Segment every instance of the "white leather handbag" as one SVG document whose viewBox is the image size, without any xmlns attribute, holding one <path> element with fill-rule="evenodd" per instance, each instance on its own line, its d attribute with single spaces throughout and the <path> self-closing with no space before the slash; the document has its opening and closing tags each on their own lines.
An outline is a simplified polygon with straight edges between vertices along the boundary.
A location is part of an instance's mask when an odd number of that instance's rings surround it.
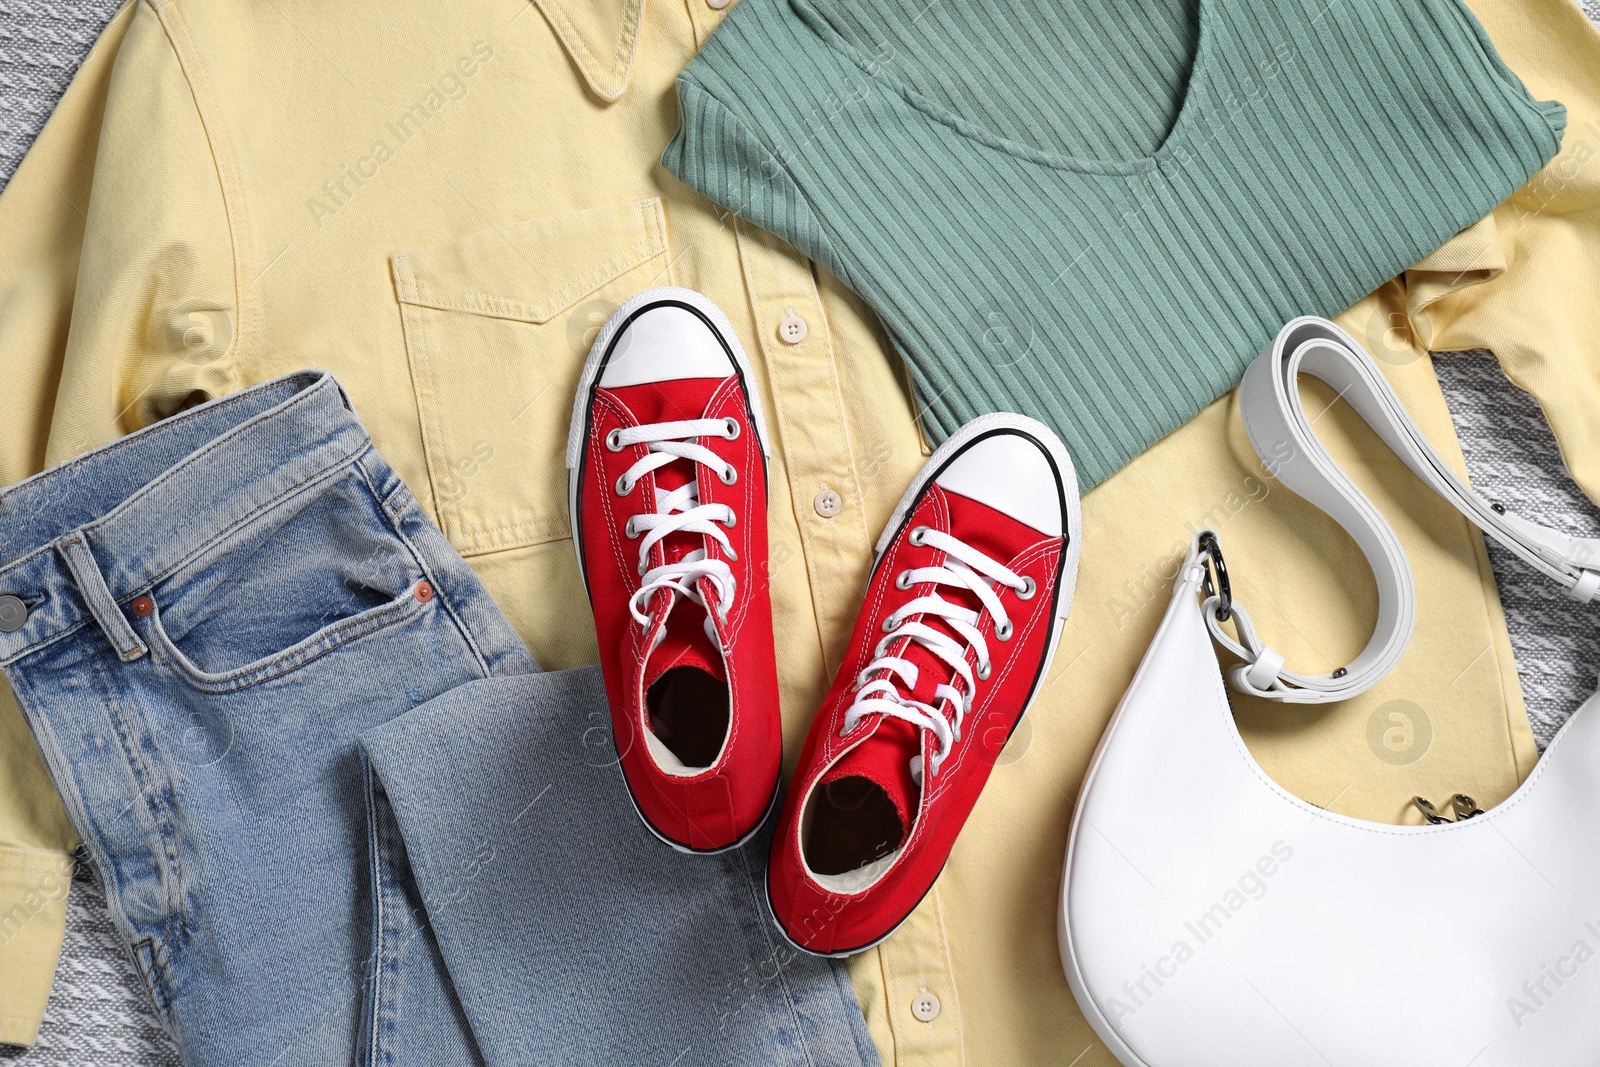
<svg viewBox="0 0 1600 1067">
<path fill-rule="evenodd" d="M 1425 483 L 1520 557 L 1584 601 L 1600 592 L 1600 540 L 1570 538 L 1507 513 L 1461 482 L 1422 437 L 1372 360 L 1349 335 L 1324 319 L 1302 318 L 1289 323 L 1243 377 L 1241 406 L 1252 445 L 1281 483 L 1330 514 L 1360 546 L 1377 578 L 1380 617 L 1367 648 L 1343 670 L 1316 676 L 1294 673 L 1260 637 L 1230 593 L 1217 536 L 1205 530 L 1194 540 L 1159 631 L 1101 742 L 1075 811 L 1063 880 L 1058 936 L 1064 970 L 1083 1012 L 1125 1067 L 1594 1067 L 1600 1060 L 1600 698 L 1592 696 L 1557 736 L 1528 780 L 1503 804 L 1480 814 L 1461 797 L 1458 820 L 1419 826 L 1377 824 L 1330 813 L 1284 791 L 1254 761 L 1236 729 L 1212 639 L 1242 660 L 1226 677 L 1237 691 L 1285 702 L 1336 702 L 1372 687 L 1392 668 L 1409 640 L 1416 606 L 1410 567 L 1391 528 L 1321 447 L 1301 406 L 1297 378 L 1312 374 L 1338 391 Z"/>
</svg>

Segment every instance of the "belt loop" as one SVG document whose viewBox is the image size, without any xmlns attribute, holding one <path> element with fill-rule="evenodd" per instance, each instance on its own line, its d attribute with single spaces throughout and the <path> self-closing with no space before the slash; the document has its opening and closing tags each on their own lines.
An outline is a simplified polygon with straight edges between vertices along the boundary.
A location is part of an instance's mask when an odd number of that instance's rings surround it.
<svg viewBox="0 0 1600 1067">
<path fill-rule="evenodd" d="M 123 661 L 134 661 L 149 652 L 116 604 L 81 530 L 70 535 L 57 546 L 88 608 Z"/>
</svg>

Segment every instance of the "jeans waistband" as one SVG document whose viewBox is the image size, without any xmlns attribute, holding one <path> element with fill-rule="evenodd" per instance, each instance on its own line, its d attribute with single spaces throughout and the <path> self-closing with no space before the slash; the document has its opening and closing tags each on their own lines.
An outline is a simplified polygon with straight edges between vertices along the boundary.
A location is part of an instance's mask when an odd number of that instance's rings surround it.
<svg viewBox="0 0 1600 1067">
<path fill-rule="evenodd" d="M 174 416 L 0 491 L 0 595 L 20 598 L 27 614 L 19 629 L 0 635 L 1 666 L 95 618 L 125 659 L 144 653 L 119 607 L 291 491 L 343 467 L 370 447 L 370 439 L 337 381 L 325 371 L 303 371 L 259 385 Z"/>
</svg>

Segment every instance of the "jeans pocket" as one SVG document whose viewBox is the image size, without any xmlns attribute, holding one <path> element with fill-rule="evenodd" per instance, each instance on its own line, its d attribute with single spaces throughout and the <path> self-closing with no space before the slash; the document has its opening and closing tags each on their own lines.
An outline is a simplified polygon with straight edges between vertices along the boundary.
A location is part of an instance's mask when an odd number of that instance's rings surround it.
<svg viewBox="0 0 1600 1067">
<path fill-rule="evenodd" d="M 330 477 L 280 499 L 155 583 L 143 601 L 132 605 L 137 627 L 145 632 L 157 660 L 192 687 L 211 693 L 230 692 L 277 678 L 350 643 L 405 623 L 428 609 L 434 594 L 419 558 L 398 531 L 359 464 L 351 464 Z"/>
<path fill-rule="evenodd" d="M 406 590 L 391 601 L 331 624 L 287 648 L 230 670 L 218 672 L 206 671 L 194 663 L 166 634 L 160 621 L 159 608 L 154 609 L 148 620 L 148 631 L 157 649 L 157 656 L 178 675 L 195 688 L 214 693 L 234 691 L 282 676 L 351 642 L 401 624 L 423 611 L 427 604 L 417 592 Z"/>
</svg>

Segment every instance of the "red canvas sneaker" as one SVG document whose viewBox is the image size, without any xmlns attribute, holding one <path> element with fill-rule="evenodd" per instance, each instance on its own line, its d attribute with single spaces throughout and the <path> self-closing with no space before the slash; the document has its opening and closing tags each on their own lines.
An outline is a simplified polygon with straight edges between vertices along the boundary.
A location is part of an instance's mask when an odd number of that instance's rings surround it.
<svg viewBox="0 0 1600 1067">
<path fill-rule="evenodd" d="M 1023 416 L 995 413 L 965 425 L 934 454 L 899 503 L 878 543 L 876 562 L 848 654 L 810 731 L 774 842 L 767 888 L 775 919 L 791 943 L 808 952 L 841 957 L 871 947 L 892 933 L 931 888 L 1006 742 L 1043 683 L 1069 610 L 1077 568 L 1080 521 L 1076 476 L 1063 445 L 1047 427 Z"/>
<path fill-rule="evenodd" d="M 621 768 L 636 809 L 650 831 L 683 852 L 708 853 L 738 846 L 756 831 L 775 802 L 781 758 L 781 731 L 770 600 L 762 575 L 766 562 L 766 431 L 751 369 L 731 324 L 708 298 L 684 288 L 660 288 L 634 295 L 608 319 L 591 349 L 576 397 L 566 454 L 574 543 L 592 605 Z"/>
</svg>

